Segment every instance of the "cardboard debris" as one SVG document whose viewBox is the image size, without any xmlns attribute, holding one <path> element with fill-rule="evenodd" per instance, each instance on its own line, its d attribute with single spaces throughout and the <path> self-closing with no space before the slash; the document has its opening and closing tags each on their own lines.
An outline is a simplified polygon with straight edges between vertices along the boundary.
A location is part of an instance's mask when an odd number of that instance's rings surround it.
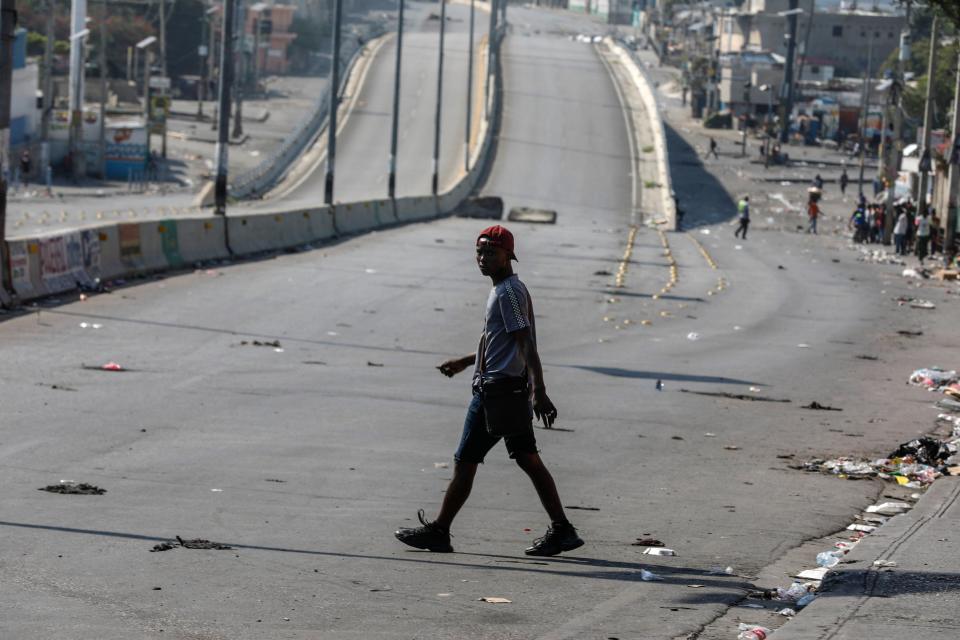
<svg viewBox="0 0 960 640">
<path fill-rule="evenodd" d="M 804 570 L 794 576 L 798 579 L 817 581 L 824 579 L 823 578 L 829 570 L 827 567 L 817 567 L 819 568 Z"/>
</svg>

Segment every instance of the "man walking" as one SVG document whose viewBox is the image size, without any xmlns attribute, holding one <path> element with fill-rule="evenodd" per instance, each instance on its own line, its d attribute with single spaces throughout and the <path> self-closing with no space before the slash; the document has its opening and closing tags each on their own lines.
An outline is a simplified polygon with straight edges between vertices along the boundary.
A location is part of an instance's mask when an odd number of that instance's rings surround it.
<svg viewBox="0 0 960 640">
<path fill-rule="evenodd" d="M 720 159 L 717 150 L 717 144 L 714 138 L 710 136 L 709 141 L 709 149 L 705 157 L 705 158 L 709 158 L 712 153 L 716 159 Z"/>
<path fill-rule="evenodd" d="M 811 198 L 808 203 L 807 208 L 809 223 L 807 233 L 817 234 L 817 223 L 820 212 L 818 204 L 815 199 Z"/>
<path fill-rule="evenodd" d="M 839 181 L 841 193 L 843 196 L 849 183 L 849 177 L 847 173 L 846 168 L 844 167 L 840 176 Z"/>
<path fill-rule="evenodd" d="M 509 455 L 530 478 L 551 521 L 546 533 L 525 550 L 526 555 L 551 556 L 580 547 L 584 543 L 567 519 L 553 479 L 539 455 L 533 431 L 533 413 L 549 428 L 559 414 L 546 394 L 541 363 L 537 352 L 535 324 L 532 303 L 527 289 L 512 270 L 511 260 L 516 260 L 513 235 L 504 227 L 497 225 L 482 230 L 476 242 L 476 260 L 481 273 L 491 278 L 493 285 L 486 304 L 484 329 L 476 353 L 444 362 L 437 368 L 449 378 L 474 364 L 473 397 L 468 409 L 459 446 L 454 456 L 455 468 L 435 521 L 426 521 L 423 510 L 418 512 L 421 527 L 399 529 L 395 534 L 398 540 L 413 547 L 436 552 L 453 552 L 449 531 L 454 519 L 469 497 L 477 470 L 488 452 L 503 438 Z M 531 413 L 530 398 L 531 384 L 533 400 Z"/>
<path fill-rule="evenodd" d="M 747 232 L 750 221 L 749 208 L 749 196 L 745 196 L 738 202 L 738 207 L 739 225 L 735 232 L 735 237 L 740 237 L 741 232 L 744 240 L 747 238 Z"/>
</svg>

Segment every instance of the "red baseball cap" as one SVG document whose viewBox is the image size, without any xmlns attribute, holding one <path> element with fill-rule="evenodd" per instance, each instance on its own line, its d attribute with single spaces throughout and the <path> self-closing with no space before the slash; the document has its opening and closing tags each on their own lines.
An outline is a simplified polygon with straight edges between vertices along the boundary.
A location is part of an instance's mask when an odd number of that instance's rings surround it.
<svg viewBox="0 0 960 640">
<path fill-rule="evenodd" d="M 512 260 L 518 260 L 514 252 L 514 236 L 509 230 L 500 225 L 494 225 L 483 230 L 478 234 L 477 241 L 478 245 L 480 238 L 486 237 L 488 240 L 488 245 L 501 248 L 508 252 Z"/>
</svg>

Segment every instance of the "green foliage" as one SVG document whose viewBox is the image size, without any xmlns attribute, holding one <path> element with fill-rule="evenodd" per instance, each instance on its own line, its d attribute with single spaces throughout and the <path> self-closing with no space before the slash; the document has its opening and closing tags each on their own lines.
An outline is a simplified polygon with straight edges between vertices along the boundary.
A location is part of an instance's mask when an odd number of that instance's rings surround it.
<svg viewBox="0 0 960 640">
<path fill-rule="evenodd" d="M 55 40 L 53 49 L 55 54 L 60 55 L 68 55 L 70 50 L 70 45 L 69 41 L 65 40 Z"/>
<path fill-rule="evenodd" d="M 27 35 L 27 54 L 30 56 L 42 55 L 44 51 L 47 39 L 43 34 L 31 31 Z"/>
<path fill-rule="evenodd" d="M 947 114 L 953 100 L 956 80 L 958 54 L 960 50 L 960 45 L 955 41 L 948 44 L 939 44 L 936 53 L 936 68 L 934 76 L 933 95 L 934 106 L 933 115 L 934 127 L 938 128 L 947 124 Z M 907 87 L 903 96 L 903 103 L 906 113 L 913 118 L 922 119 L 928 79 L 926 75 L 930 48 L 930 39 L 923 39 L 913 44 L 910 58 L 902 71 L 914 73 L 917 80 L 916 87 Z M 883 67 L 892 69 L 896 54 L 896 50 Z"/>
<path fill-rule="evenodd" d="M 960 28 L 960 0 L 929 0 L 928 4 L 949 21 L 954 28 Z"/>
</svg>

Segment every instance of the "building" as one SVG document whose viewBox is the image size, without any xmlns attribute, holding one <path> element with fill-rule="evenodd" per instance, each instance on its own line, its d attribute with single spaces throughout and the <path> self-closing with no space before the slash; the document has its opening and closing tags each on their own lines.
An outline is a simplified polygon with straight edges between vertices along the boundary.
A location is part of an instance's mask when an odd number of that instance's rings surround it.
<svg viewBox="0 0 960 640">
<path fill-rule="evenodd" d="M 255 49 L 253 59 L 259 74 L 284 74 L 288 72 L 290 63 L 287 52 L 289 46 L 297 36 L 291 30 L 296 7 L 292 5 L 257 3 L 250 6 L 246 14 L 245 30 L 251 49 Z"/>
<path fill-rule="evenodd" d="M 611 24 L 631 25 L 633 17 L 634 5 L 634 0 L 569 0 L 568 6 L 569 10 L 598 16 Z"/>
<path fill-rule="evenodd" d="M 808 7 L 797 18 L 797 55 L 802 56 L 806 51 L 812 56 L 828 56 L 837 76 L 860 76 L 867 67 L 871 49 L 875 68 L 899 47 L 901 30 L 907 25 L 905 15 L 878 11 L 844 8 L 814 13 L 812 22 Z M 716 16 L 719 51 L 726 53 L 734 53 L 747 50 L 768 51 L 786 56 L 787 51 L 785 35 L 788 17 L 779 14 L 789 9 L 788 0 L 746 0 L 740 9 L 726 8 L 717 10 Z"/>
</svg>

